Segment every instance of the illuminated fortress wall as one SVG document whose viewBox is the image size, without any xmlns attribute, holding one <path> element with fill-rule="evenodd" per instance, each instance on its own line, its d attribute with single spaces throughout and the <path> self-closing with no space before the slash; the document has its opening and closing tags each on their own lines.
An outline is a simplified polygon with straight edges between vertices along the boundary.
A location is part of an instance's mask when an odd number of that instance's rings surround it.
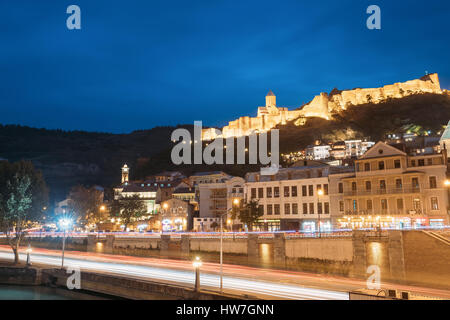
<svg viewBox="0 0 450 320">
<path fill-rule="evenodd" d="M 330 119 L 330 114 L 344 110 L 351 105 L 358 105 L 368 103 L 379 103 L 390 98 L 401 98 L 410 95 L 420 93 L 434 93 L 441 94 L 445 92 L 441 90 L 437 72 L 417 79 L 385 86 L 378 88 L 359 88 L 351 90 L 346 90 L 329 95 L 325 93 L 315 96 L 313 100 L 302 107 L 302 108 L 290 111 L 286 108 L 276 106 L 276 97 L 271 90 L 266 97 L 266 105 L 258 108 L 257 117 L 253 117 L 245 116 L 233 121 L 229 122 L 228 126 L 222 127 L 222 135 L 224 138 L 250 135 L 252 133 L 259 133 L 268 131 L 279 124 L 284 124 L 301 116 L 306 117 L 318 117 L 326 119 Z M 203 130 L 202 135 L 202 140 L 211 140 L 217 137 L 213 128 Z"/>
</svg>

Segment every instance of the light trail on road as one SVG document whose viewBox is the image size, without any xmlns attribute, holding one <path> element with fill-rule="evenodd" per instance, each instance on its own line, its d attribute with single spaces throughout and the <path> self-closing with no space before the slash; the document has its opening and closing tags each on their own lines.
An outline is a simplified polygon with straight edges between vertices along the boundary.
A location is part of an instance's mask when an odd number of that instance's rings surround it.
<svg viewBox="0 0 450 320">
<path fill-rule="evenodd" d="M 265 296 L 266 298 L 279 299 L 314 300 L 348 300 L 348 293 L 344 292 L 310 288 L 294 285 L 239 278 L 227 275 L 223 277 L 224 289 L 225 291 L 256 296 Z M 98 272 L 118 275 L 148 280 L 170 282 L 192 287 L 194 283 L 194 271 L 176 270 L 170 269 L 116 262 L 98 261 L 89 260 L 89 257 L 75 258 L 72 256 L 65 257 L 65 267 L 77 267 L 82 270 Z M 38 253 L 33 253 L 32 258 L 32 262 L 45 264 L 55 266 L 61 266 L 61 258 L 53 255 Z M 201 285 L 210 289 L 212 288 L 217 290 L 219 286 L 219 276 L 215 274 L 201 273 Z M 0 259 L 13 259 L 13 254 L 9 252 L 0 251 Z M 26 261 L 26 254 L 20 253 L 20 260 Z"/>
</svg>

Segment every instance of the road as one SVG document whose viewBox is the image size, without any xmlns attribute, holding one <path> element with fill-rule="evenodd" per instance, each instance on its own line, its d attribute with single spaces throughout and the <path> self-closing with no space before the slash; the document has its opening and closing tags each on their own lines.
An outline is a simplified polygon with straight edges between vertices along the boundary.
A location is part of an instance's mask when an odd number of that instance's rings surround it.
<svg viewBox="0 0 450 320">
<path fill-rule="evenodd" d="M 352 279 L 299 272 L 255 268 L 243 266 L 225 264 L 223 268 L 224 272 L 223 284 L 224 292 L 228 293 L 253 296 L 265 299 L 325 300 L 348 300 L 348 292 L 352 290 L 366 287 L 366 282 Z M 188 261 L 124 256 L 71 251 L 66 251 L 65 258 L 65 266 L 78 267 L 82 270 L 125 276 L 132 278 L 150 280 L 187 286 L 192 286 L 194 282 L 194 275 L 192 263 Z M 203 263 L 201 270 L 201 287 L 212 290 L 218 290 L 219 285 L 218 264 L 214 263 Z M 61 266 L 61 252 L 56 250 L 38 249 L 34 248 L 31 259 L 33 263 L 55 266 Z M 450 299 L 450 291 L 393 284 L 382 284 L 382 287 L 395 288 L 401 290 L 406 290 L 430 296 L 437 296 Z M 10 248 L 6 246 L 0 246 L 0 260 L 13 259 L 13 255 Z M 21 260 L 26 261 L 26 255 L 22 249 L 20 256 Z"/>
</svg>

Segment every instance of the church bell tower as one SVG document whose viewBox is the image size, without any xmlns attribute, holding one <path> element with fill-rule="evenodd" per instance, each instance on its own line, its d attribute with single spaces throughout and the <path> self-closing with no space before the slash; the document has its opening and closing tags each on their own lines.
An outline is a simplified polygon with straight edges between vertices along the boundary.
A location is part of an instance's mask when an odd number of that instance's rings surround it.
<svg viewBox="0 0 450 320">
<path fill-rule="evenodd" d="M 129 166 L 128 168 L 127 164 L 123 164 L 125 165 L 121 168 L 122 172 L 122 183 L 128 182 L 129 180 Z"/>
</svg>

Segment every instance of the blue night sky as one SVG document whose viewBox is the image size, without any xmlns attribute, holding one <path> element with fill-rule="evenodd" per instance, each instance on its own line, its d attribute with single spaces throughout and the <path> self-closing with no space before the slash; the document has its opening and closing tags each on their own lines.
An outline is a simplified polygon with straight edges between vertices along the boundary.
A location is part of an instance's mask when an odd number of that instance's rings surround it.
<svg viewBox="0 0 450 320">
<path fill-rule="evenodd" d="M 204 125 L 220 126 L 240 116 L 247 115 L 255 116 L 257 107 L 264 104 L 264 96 L 270 88 L 277 96 L 277 105 L 293 108 L 309 101 L 322 91 L 329 92 L 334 88 L 375 87 L 420 77 L 426 72 L 439 72 L 442 88 L 450 88 L 450 1 L 422 1 L 307 1 L 225 1 L 169 1 L 31 0 L 2 0 L 0 4 L 0 112 L 0 123 L 72 130 L 104 131 L 120 133 L 162 125 L 193 124 L 193 120 L 203 120 Z M 66 8 L 72 4 L 80 5 L 82 15 L 82 30 L 71 31 L 66 28 Z M 382 30 L 367 30 L 366 25 L 366 7 L 375 3 L 381 7 Z"/>
</svg>

